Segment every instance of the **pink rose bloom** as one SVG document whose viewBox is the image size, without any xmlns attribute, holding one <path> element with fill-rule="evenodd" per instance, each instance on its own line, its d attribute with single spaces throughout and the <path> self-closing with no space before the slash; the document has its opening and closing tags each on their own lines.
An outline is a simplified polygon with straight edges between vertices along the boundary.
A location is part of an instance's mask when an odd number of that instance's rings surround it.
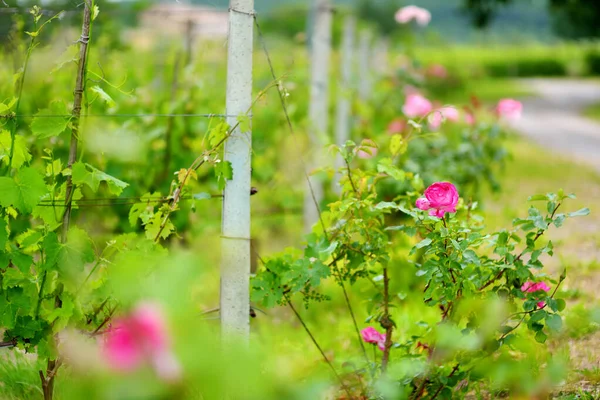
<svg viewBox="0 0 600 400">
<path fill-rule="evenodd" d="M 420 94 L 409 94 L 406 99 L 403 109 L 404 114 L 410 118 L 423 117 L 429 114 L 432 110 L 432 103 Z"/>
<path fill-rule="evenodd" d="M 429 215 L 443 218 L 446 212 L 452 213 L 456 212 L 456 205 L 458 204 L 459 196 L 456 188 L 452 183 L 446 182 L 437 182 L 428 187 L 425 191 L 424 195 L 425 197 L 417 199 L 416 203 L 416 207 L 421 210 L 425 211 L 429 210 Z"/>
<path fill-rule="evenodd" d="M 152 365 L 159 376 L 164 379 L 170 380 L 177 379 L 180 373 L 180 367 L 170 350 L 165 321 L 158 307 L 152 304 L 142 304 L 137 307 L 127 316 L 114 320 L 104 338 L 103 351 L 108 365 L 114 370 L 122 372 L 132 372 L 148 362 Z"/>
<path fill-rule="evenodd" d="M 442 65 L 438 64 L 435 64 L 430 66 L 427 70 L 427 74 L 432 77 L 443 79 L 445 79 L 448 75 L 447 69 Z"/>
<path fill-rule="evenodd" d="M 475 124 L 476 122 L 475 117 L 472 113 L 468 112 L 465 115 L 465 122 L 470 126 L 476 125 Z"/>
<path fill-rule="evenodd" d="M 378 152 L 377 146 L 375 142 L 369 139 L 364 139 L 366 140 L 363 140 L 360 146 L 368 147 L 368 151 L 362 150 L 362 149 L 357 152 L 357 156 L 362 159 L 370 159 L 376 156 Z"/>
<path fill-rule="evenodd" d="M 374 327 L 368 327 L 361 330 L 361 335 L 363 340 L 367 343 L 377 344 L 378 348 L 383 351 L 385 347 L 385 343 L 386 337 L 385 333 L 378 332 Z"/>
<path fill-rule="evenodd" d="M 552 289 L 544 282 L 539 282 L 535 283 L 531 281 L 527 281 L 522 285 L 521 290 L 526 293 L 533 293 L 541 291 L 548 292 Z M 545 302 L 541 301 L 537 303 L 537 307 L 541 308 L 545 306 Z"/>
<path fill-rule="evenodd" d="M 521 117 L 522 111 L 522 103 L 513 99 L 503 99 L 499 101 L 499 102 L 496 108 L 496 112 L 499 117 L 503 117 L 507 119 L 517 119 Z"/>
<path fill-rule="evenodd" d="M 387 128 L 387 132 L 392 135 L 397 134 L 401 134 L 405 129 L 407 124 L 405 123 L 407 122 L 402 119 L 396 119 L 392 121 L 391 121 Z"/>
<path fill-rule="evenodd" d="M 453 107 L 443 107 L 433 111 L 430 115 L 428 119 L 429 121 L 429 125 L 432 130 L 437 130 L 445 120 L 454 121 L 458 121 L 459 117 L 459 113 L 457 109 Z"/>
<path fill-rule="evenodd" d="M 418 25 L 423 26 L 428 25 L 431 20 L 431 14 L 428 10 L 413 5 L 409 5 L 398 10 L 395 15 L 395 19 L 398 23 L 402 24 L 406 24 L 414 20 L 416 21 Z"/>
</svg>

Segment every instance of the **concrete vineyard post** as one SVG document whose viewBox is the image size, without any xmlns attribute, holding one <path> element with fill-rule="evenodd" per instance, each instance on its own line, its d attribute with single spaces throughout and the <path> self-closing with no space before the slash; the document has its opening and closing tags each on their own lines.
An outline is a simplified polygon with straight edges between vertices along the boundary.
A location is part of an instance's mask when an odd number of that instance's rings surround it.
<svg viewBox="0 0 600 400">
<path fill-rule="evenodd" d="M 329 96 L 329 74 L 331 47 L 332 12 L 330 0 L 314 0 L 314 22 L 310 50 L 310 80 L 309 129 L 309 145 L 308 172 L 320 166 L 322 159 L 323 147 L 327 143 Z M 323 181 L 311 175 L 310 180 L 312 188 L 306 187 L 304 201 L 304 227 L 306 232 L 310 231 L 312 225 L 318 221 L 319 217 L 318 203 L 323 199 Z"/>
<path fill-rule="evenodd" d="M 339 66 L 341 73 L 341 79 L 339 83 L 336 116 L 335 133 L 336 145 L 343 146 L 350 138 L 351 99 L 354 47 L 354 41 L 356 23 L 354 17 L 346 17 L 344 25 Z M 341 190 L 339 183 L 341 175 L 338 171 L 333 186 L 334 191 L 339 194 Z M 339 154 L 336 159 L 336 172 L 344 165 L 343 158 Z"/>
<path fill-rule="evenodd" d="M 232 162 L 233 178 L 226 183 L 223 200 L 222 219 L 222 240 L 220 299 L 221 325 L 223 338 L 234 336 L 238 339 L 249 340 L 249 284 L 251 259 L 250 244 L 250 229 L 251 217 L 250 202 L 251 180 L 251 131 L 244 132 L 239 125 L 226 141 L 224 151 L 224 161 Z M 226 114 L 235 116 L 247 113 L 252 105 L 253 30 L 254 22 L 254 0 L 230 0 L 226 102 Z M 237 117 L 228 117 L 227 122 L 232 127 L 237 124 Z"/>
</svg>

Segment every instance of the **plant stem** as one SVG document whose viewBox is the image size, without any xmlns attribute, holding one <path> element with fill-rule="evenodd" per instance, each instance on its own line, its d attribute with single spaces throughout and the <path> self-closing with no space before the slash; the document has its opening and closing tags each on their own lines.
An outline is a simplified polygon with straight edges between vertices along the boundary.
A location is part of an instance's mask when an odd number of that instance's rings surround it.
<svg viewBox="0 0 600 400">
<path fill-rule="evenodd" d="M 88 44 L 90 39 L 91 17 L 92 7 L 91 0 L 84 1 L 84 14 L 82 26 L 82 33 L 79 40 L 80 46 L 78 68 L 74 93 L 74 98 L 72 114 L 72 128 L 68 162 L 67 166 L 70 167 L 76 162 L 79 137 L 80 120 L 83 96 L 86 84 L 86 76 L 88 49 Z M 65 209 L 63 216 L 62 237 L 62 243 L 66 242 L 71 217 L 72 205 L 72 197 L 74 188 L 71 175 L 68 175 L 66 184 Z"/>
<path fill-rule="evenodd" d="M 388 365 L 390 352 L 392 344 L 392 337 L 393 329 L 394 325 L 389 316 L 389 282 L 388 271 L 387 266 L 384 266 L 383 271 L 384 297 L 383 301 L 384 307 L 384 313 L 382 317 L 381 325 L 386 329 L 386 335 L 383 355 L 382 358 L 382 373 L 386 371 Z"/>
<path fill-rule="evenodd" d="M 288 305 L 295 315 L 309 336 L 311 340 L 320 353 L 324 360 L 328 365 L 339 382 L 342 387 L 349 397 L 349 399 L 354 398 L 346 385 L 340 376 L 337 372 L 317 341 L 304 321 L 293 305 L 290 298 L 284 294 L 284 296 Z"/>
</svg>

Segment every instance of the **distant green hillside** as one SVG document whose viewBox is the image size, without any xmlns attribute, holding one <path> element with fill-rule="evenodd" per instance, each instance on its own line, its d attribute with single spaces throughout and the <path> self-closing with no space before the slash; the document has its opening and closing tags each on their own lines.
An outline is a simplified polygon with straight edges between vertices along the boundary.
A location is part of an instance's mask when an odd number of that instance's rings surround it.
<svg viewBox="0 0 600 400">
<path fill-rule="evenodd" d="M 522 0 L 500 12 L 488 30 L 484 32 L 479 32 L 471 27 L 470 21 L 461 8 L 462 0 L 406 0 L 403 4 L 414 4 L 429 9 L 432 14 L 431 28 L 442 38 L 453 41 L 470 42 L 481 40 L 496 40 L 502 42 L 519 42 L 525 40 L 532 40 L 547 41 L 552 40 L 553 36 L 551 32 L 550 20 L 547 9 L 547 0 Z M 255 0 L 255 8 L 260 12 L 267 12 L 281 6 L 294 4 L 310 6 L 311 0 Z M 229 0 L 191 0 L 196 4 L 206 4 L 224 8 L 228 7 Z M 355 0 L 337 0 L 336 4 L 350 5 L 354 4 Z M 383 0 L 371 0 L 376 3 Z"/>
</svg>

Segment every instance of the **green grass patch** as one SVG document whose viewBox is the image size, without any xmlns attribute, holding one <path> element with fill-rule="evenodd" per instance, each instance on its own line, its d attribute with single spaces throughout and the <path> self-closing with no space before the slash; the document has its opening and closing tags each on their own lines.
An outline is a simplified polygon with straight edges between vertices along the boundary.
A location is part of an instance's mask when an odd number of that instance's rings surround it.
<svg viewBox="0 0 600 400">
<path fill-rule="evenodd" d="M 598 121 L 600 121 L 600 103 L 596 103 L 589 106 L 583 111 L 583 115 L 588 118 Z"/>
</svg>

